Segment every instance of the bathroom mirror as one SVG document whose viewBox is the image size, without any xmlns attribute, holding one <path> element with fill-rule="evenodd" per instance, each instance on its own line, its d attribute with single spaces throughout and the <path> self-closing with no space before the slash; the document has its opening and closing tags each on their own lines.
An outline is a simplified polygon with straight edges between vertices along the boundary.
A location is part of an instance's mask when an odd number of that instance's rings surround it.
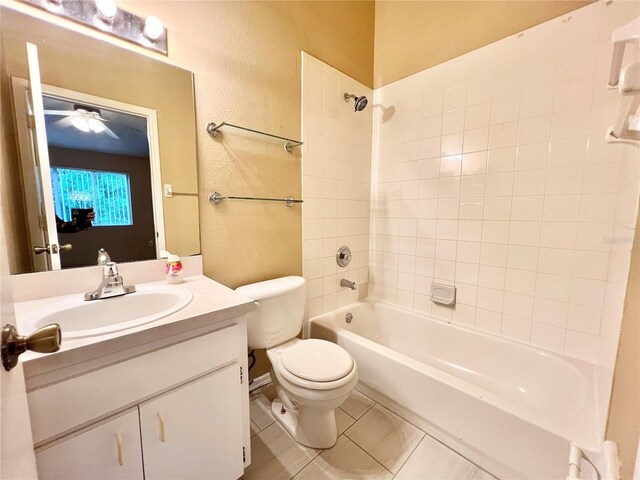
<svg viewBox="0 0 640 480">
<path fill-rule="evenodd" d="M 194 94 L 192 73 L 163 62 L 66 29 L 3 7 L 0 12 L 1 160 L 2 213 L 12 274 L 95 265 L 99 248 L 105 248 L 116 263 L 158 258 L 164 250 L 184 257 L 200 253 Z"/>
</svg>

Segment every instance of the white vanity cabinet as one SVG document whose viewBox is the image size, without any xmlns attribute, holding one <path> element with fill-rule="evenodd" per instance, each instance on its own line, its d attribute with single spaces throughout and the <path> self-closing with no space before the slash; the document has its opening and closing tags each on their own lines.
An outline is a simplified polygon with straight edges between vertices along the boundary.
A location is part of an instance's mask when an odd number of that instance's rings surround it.
<svg viewBox="0 0 640 480">
<path fill-rule="evenodd" d="M 174 479 L 184 478 L 187 471 L 189 479 L 235 479 L 243 474 L 242 430 L 238 427 L 241 421 L 241 396 L 238 365 L 234 364 L 217 373 L 208 375 L 191 383 L 140 405 L 140 427 L 144 456 L 145 480 Z"/>
<path fill-rule="evenodd" d="M 42 449 L 36 451 L 39 480 L 52 479 L 118 480 L 143 478 L 143 468 L 138 415 L 138 409 L 134 408 L 69 436 Z"/>
<path fill-rule="evenodd" d="M 45 384 L 27 391 L 40 480 L 65 478 L 90 479 L 236 479 L 241 477 L 249 456 L 248 383 L 246 379 L 246 318 L 242 315 L 203 329 L 198 329 L 130 349 L 124 359 L 121 352 L 97 369 L 91 362 L 81 374 L 74 371 L 49 379 Z"/>
</svg>

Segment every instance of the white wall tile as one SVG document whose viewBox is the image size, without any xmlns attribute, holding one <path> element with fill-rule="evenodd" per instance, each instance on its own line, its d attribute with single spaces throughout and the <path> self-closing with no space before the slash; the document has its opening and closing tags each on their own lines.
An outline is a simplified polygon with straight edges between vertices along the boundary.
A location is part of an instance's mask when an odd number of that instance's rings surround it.
<svg viewBox="0 0 640 480">
<path fill-rule="evenodd" d="M 463 155 L 462 172 L 463 175 L 472 175 L 483 174 L 486 172 L 487 158 L 487 152 L 475 152 L 471 153 L 466 153 Z"/>
<path fill-rule="evenodd" d="M 369 249 L 368 240 L 370 210 L 369 201 L 371 188 L 370 175 L 371 170 L 372 112 L 365 110 L 363 115 L 355 117 L 352 110 L 341 101 L 341 89 L 355 90 L 372 98 L 373 91 L 304 53 L 303 64 L 305 82 L 303 86 L 303 142 L 303 195 L 305 202 L 302 209 L 303 225 L 303 274 L 308 281 L 308 297 L 307 314 L 313 316 L 329 311 L 356 299 L 359 292 L 351 292 L 339 286 L 340 278 L 346 278 L 361 283 L 368 282 Z M 417 197 L 418 185 L 410 182 L 401 183 L 403 173 L 408 178 L 416 177 L 419 169 L 416 152 L 420 147 L 419 142 L 417 148 L 409 144 L 400 151 L 400 160 L 416 156 L 414 163 L 394 170 L 399 172 L 400 200 L 404 194 Z M 344 244 L 352 249 L 353 259 L 348 268 L 338 268 L 335 259 L 336 248 Z M 396 238 L 385 245 L 396 254 L 400 248 L 400 241 Z M 400 130 L 387 138 L 406 138 Z M 409 232 L 412 224 L 405 223 L 402 228 Z M 411 250 L 404 241 L 401 248 Z M 388 277 L 397 283 L 397 266 L 396 277 Z"/>
<path fill-rule="evenodd" d="M 615 2 L 605 8 L 598 2 L 380 89 L 374 95 L 396 109 L 392 121 L 375 114 L 372 169 L 360 172 L 373 174 L 371 210 L 370 295 L 451 321 L 596 362 L 613 361 L 629 265 L 629 246 L 615 240 L 629 235 L 637 214 L 640 176 L 636 149 L 605 143 L 604 130 L 615 121 L 619 99 L 615 91 L 605 89 L 611 52 L 609 41 L 612 30 L 631 20 L 630 10 Z M 315 136 L 311 141 L 304 186 L 306 198 L 340 199 L 341 192 L 351 190 L 334 172 L 353 167 L 330 159 L 336 150 L 338 161 L 349 163 L 349 137 L 334 146 L 330 133 L 349 129 L 330 121 L 335 103 L 328 100 L 336 82 L 324 80 L 324 112 L 316 101 L 305 121 L 310 134 L 328 138 L 322 145 Z M 312 200 L 303 219 L 305 268 L 318 275 L 317 260 L 332 249 L 329 244 L 323 253 L 316 240 L 333 231 L 330 216 L 334 204 L 323 202 L 321 212 Z M 453 309 L 432 304 L 428 296 L 432 279 L 456 283 L 458 305 Z M 351 219 L 351 212 L 361 215 L 363 206 L 350 204 L 350 216 L 336 218 L 336 234 L 365 218 Z M 339 200 L 335 207 L 338 216 L 342 210 Z M 410 101 L 418 90 L 421 100 Z M 334 271 L 325 262 L 326 274 Z"/>
<path fill-rule="evenodd" d="M 568 312 L 567 327 L 572 330 L 593 335 L 598 336 L 600 332 L 600 322 L 602 315 L 602 310 L 598 308 L 570 304 Z"/>
<path fill-rule="evenodd" d="M 543 195 L 545 192 L 547 170 L 525 170 L 515 172 L 514 178 L 513 191 L 514 196 L 518 196 L 523 195 L 527 196 L 538 195 Z"/>
<path fill-rule="evenodd" d="M 566 333 L 565 328 L 560 328 L 549 325 L 533 322 L 531 333 L 531 343 L 547 349 L 563 352 Z"/>
<path fill-rule="evenodd" d="M 532 321 L 504 314 L 502 318 L 502 328 L 501 333 L 503 336 L 524 342 L 529 342 L 530 338 L 531 328 Z"/>
<path fill-rule="evenodd" d="M 518 146 L 517 151 L 516 169 L 520 171 L 525 170 L 545 169 L 548 165 L 549 149 L 550 143 L 544 142 L 542 143 Z"/>
<path fill-rule="evenodd" d="M 478 308 L 476 311 L 476 321 L 475 326 L 479 329 L 487 332 L 496 334 L 500 334 L 502 326 L 502 314 L 498 312 L 491 311 Z"/>
<path fill-rule="evenodd" d="M 520 270 L 509 268 L 506 269 L 505 290 L 507 292 L 517 293 L 527 295 L 533 295 L 535 291 L 535 286 L 536 274 L 532 271 Z"/>
</svg>

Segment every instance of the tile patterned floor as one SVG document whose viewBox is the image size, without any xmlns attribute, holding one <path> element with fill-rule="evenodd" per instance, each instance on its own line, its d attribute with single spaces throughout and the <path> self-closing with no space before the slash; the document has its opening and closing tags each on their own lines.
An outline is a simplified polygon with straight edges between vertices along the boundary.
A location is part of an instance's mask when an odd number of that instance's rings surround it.
<svg viewBox="0 0 640 480">
<path fill-rule="evenodd" d="M 262 479 L 269 480 L 381 479 L 424 480 L 495 480 L 492 476 L 428 435 L 423 431 L 356 390 L 336 413 L 339 436 L 335 445 L 331 449 L 317 450 L 305 447 L 295 442 L 273 416 L 270 409 L 270 402 L 273 398 L 273 388 L 269 385 L 252 394 L 250 403 L 251 421 L 252 464 L 245 470 L 244 480 Z"/>
</svg>

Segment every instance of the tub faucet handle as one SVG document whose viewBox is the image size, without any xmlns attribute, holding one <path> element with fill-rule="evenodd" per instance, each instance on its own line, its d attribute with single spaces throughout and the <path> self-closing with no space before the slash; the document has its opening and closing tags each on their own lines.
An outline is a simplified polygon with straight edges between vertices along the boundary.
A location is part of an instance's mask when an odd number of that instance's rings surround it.
<svg viewBox="0 0 640 480">
<path fill-rule="evenodd" d="M 348 246 L 343 246 L 338 249 L 336 256 L 337 263 L 340 267 L 344 267 L 348 266 L 352 259 L 352 254 Z"/>
</svg>

